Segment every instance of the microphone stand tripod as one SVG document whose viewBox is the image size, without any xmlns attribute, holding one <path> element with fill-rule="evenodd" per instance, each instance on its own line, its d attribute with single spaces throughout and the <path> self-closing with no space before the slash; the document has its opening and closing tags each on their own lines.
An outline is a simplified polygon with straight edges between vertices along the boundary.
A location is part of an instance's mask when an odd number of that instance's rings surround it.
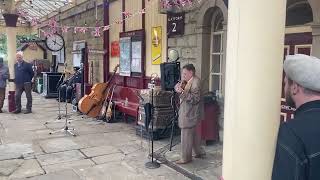
<svg viewBox="0 0 320 180">
<path fill-rule="evenodd" d="M 154 148 L 153 150 L 154 144 L 154 140 L 153 133 L 154 133 L 153 129 L 154 121 L 153 114 L 154 110 L 153 97 L 153 91 L 155 87 L 155 80 L 153 79 L 151 79 L 151 109 L 151 139 L 151 161 L 147 162 L 145 165 L 146 168 L 151 169 L 155 169 L 160 167 L 160 165 L 156 160 L 155 162 L 153 157 L 154 155 Z M 147 128 L 149 128 L 148 126 Z"/>
<path fill-rule="evenodd" d="M 172 122 L 171 129 L 170 142 L 169 151 L 171 151 L 173 146 L 173 139 L 175 127 L 176 122 L 178 122 L 178 115 L 179 117 L 177 110 L 177 104 L 176 100 L 177 100 L 175 88 L 173 88 L 173 96 L 171 101 L 173 109 L 174 115 Z M 180 62 L 178 62 L 179 58 L 179 57 L 172 63 L 175 63 L 176 67 L 178 67 L 178 72 L 175 72 L 174 75 L 174 79 L 179 79 L 181 78 L 180 73 Z"/>
<path fill-rule="evenodd" d="M 61 95 L 60 91 L 61 85 L 64 83 L 60 83 L 63 77 L 63 74 L 61 74 L 60 78 L 57 84 L 56 88 L 58 91 L 58 115 L 56 119 L 59 120 L 63 119 L 62 118 L 61 111 L 60 102 L 61 104 Z M 49 123 L 48 121 L 43 124 L 47 124 Z"/>
<path fill-rule="evenodd" d="M 68 113 L 67 109 L 68 109 L 67 107 L 68 103 L 66 99 L 65 104 L 65 113 L 66 111 L 65 120 L 65 125 L 62 129 L 48 133 L 51 134 L 49 135 L 54 134 L 60 132 L 65 132 L 67 134 L 69 133 L 70 135 L 75 136 L 77 135 L 72 132 L 76 129 L 72 128 L 69 128 L 68 123 L 68 116 L 67 112 Z M 66 88 L 66 97 L 67 95 L 67 89 L 69 88 Z"/>
<path fill-rule="evenodd" d="M 176 94 L 175 90 L 173 90 L 172 103 L 171 101 L 173 108 L 174 116 L 172 122 L 171 128 L 170 143 L 169 151 L 171 151 L 173 146 L 173 140 L 175 125 L 177 121 L 178 123 L 178 114 L 176 108 Z"/>
</svg>

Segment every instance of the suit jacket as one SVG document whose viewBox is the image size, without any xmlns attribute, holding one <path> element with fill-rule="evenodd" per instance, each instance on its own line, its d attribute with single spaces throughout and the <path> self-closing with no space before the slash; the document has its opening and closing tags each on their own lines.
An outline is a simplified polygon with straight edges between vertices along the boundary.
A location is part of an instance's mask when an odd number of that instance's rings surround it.
<svg viewBox="0 0 320 180">
<path fill-rule="evenodd" d="M 18 63 L 17 62 L 14 66 L 15 74 L 15 83 L 16 85 L 20 85 L 22 84 L 31 82 L 32 79 L 34 75 L 34 70 L 33 72 L 32 65 L 30 63 L 23 61 L 19 67 Z"/>
<path fill-rule="evenodd" d="M 190 81 L 189 81 L 185 88 L 184 92 L 180 94 L 180 99 L 179 120 L 179 127 L 183 129 L 184 128 L 191 128 L 195 127 L 201 118 L 203 108 L 202 107 L 201 94 L 201 90 L 200 79 L 197 77 L 192 77 L 194 78 Z"/>
</svg>

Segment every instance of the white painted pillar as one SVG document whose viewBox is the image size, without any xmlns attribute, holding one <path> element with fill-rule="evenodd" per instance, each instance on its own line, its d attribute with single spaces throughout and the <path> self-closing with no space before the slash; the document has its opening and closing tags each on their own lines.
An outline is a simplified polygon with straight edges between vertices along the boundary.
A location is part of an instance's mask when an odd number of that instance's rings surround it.
<svg viewBox="0 0 320 180">
<path fill-rule="evenodd" d="M 224 118 L 223 173 L 224 180 L 270 180 L 272 172 L 276 140 L 280 119 L 280 109 L 281 87 L 282 68 L 285 26 L 286 0 L 229 0 L 228 29 L 226 70 L 226 88 Z"/>
<path fill-rule="evenodd" d="M 15 78 L 14 71 L 14 65 L 16 61 L 16 27 L 6 27 L 7 43 L 7 47 L 8 53 L 7 51 L 8 57 L 8 64 L 10 75 L 10 79 L 14 79 Z M 9 91 L 15 91 L 15 86 L 13 82 L 10 82 L 9 85 Z"/>
</svg>

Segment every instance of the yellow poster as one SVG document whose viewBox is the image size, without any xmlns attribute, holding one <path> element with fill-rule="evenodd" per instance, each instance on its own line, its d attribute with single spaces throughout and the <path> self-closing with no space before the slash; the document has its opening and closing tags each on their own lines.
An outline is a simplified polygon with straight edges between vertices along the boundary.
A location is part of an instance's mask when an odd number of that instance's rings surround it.
<svg viewBox="0 0 320 180">
<path fill-rule="evenodd" d="M 154 65 L 158 65 L 161 64 L 162 60 L 162 27 L 160 26 L 158 27 L 152 27 L 152 34 L 151 53 L 152 64 Z"/>
</svg>

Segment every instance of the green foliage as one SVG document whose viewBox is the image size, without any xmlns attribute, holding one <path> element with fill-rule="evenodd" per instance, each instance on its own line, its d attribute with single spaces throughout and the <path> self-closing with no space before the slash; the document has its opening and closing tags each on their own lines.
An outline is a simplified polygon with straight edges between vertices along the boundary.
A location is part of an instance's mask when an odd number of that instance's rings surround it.
<svg viewBox="0 0 320 180">
<path fill-rule="evenodd" d="M 16 36 L 17 42 L 17 48 L 21 46 L 23 44 L 19 42 L 22 40 L 24 40 L 37 39 L 37 35 L 35 34 L 32 34 L 28 35 L 18 35 Z"/>
<path fill-rule="evenodd" d="M 6 56 L 7 52 L 7 39 L 5 35 L 6 34 L 0 34 L 0 56 Z"/>
<path fill-rule="evenodd" d="M 6 34 L 0 34 L 0 56 L 6 56 L 7 54 L 7 39 Z M 18 35 L 16 36 L 17 40 L 16 46 L 17 48 L 21 46 L 23 44 L 19 42 L 22 40 L 35 39 L 37 39 L 37 35 L 36 34 L 32 34 L 30 35 Z"/>
</svg>

